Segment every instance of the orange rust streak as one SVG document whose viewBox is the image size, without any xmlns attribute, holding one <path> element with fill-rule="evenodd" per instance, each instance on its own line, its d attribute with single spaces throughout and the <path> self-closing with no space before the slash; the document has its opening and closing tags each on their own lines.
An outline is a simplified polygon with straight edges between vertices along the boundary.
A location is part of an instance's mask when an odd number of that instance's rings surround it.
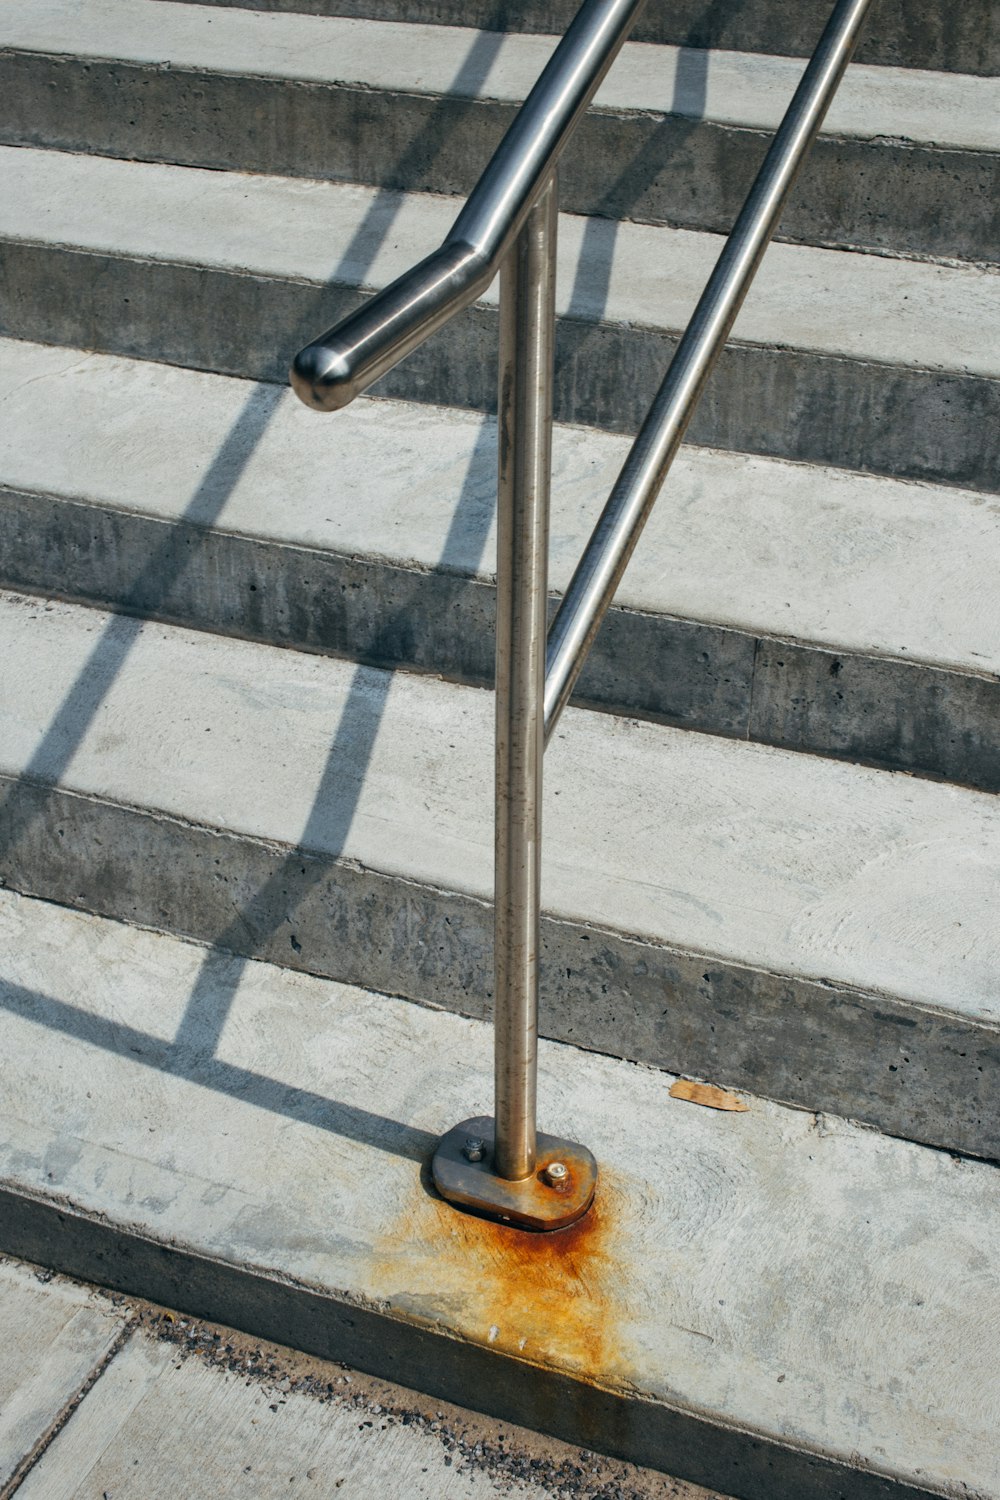
<svg viewBox="0 0 1000 1500">
<path fill-rule="evenodd" d="M 467 1215 L 441 1203 L 441 1216 L 458 1221 L 447 1225 L 448 1257 L 458 1276 L 468 1276 L 473 1265 L 487 1280 L 482 1288 L 490 1309 L 490 1327 L 500 1330 L 493 1340 L 495 1346 L 534 1359 L 555 1353 L 596 1375 L 606 1366 L 611 1333 L 604 1282 L 609 1260 L 609 1227 L 605 1204 L 599 1194 L 587 1216 L 567 1229 L 548 1233 L 529 1232 Z"/>
<path fill-rule="evenodd" d="M 619 1342 L 621 1295 L 625 1287 L 624 1269 L 616 1253 L 615 1194 L 603 1173 L 589 1214 L 567 1229 L 546 1233 L 530 1232 L 471 1215 L 415 1187 L 422 1201 L 410 1201 L 393 1231 L 395 1271 L 405 1271 L 409 1291 L 426 1303 L 425 1287 L 433 1287 L 430 1297 L 460 1334 L 527 1361 L 560 1367 L 596 1381 L 622 1373 L 625 1364 Z"/>
</svg>

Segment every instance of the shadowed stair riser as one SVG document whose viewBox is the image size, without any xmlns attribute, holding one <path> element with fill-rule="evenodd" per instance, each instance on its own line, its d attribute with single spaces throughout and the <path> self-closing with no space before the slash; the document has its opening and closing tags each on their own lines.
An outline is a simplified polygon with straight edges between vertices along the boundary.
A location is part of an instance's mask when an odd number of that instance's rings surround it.
<svg viewBox="0 0 1000 1500">
<path fill-rule="evenodd" d="M 676 950 L 584 924 L 543 918 L 542 1033 L 557 1040 L 749 1089 L 798 1106 L 862 1119 L 892 1134 L 991 1158 L 1000 1157 L 1000 1126 L 993 1105 L 1000 1066 L 1000 1029 L 832 983 L 813 982 Z M 208 941 L 238 953 L 478 1016 L 491 1015 L 493 907 L 479 900 L 323 856 L 33 784 L 0 777 L 0 880 L 12 889 L 121 920 Z"/>
<path fill-rule="evenodd" d="M 337 84 L 325 86 L 281 78 L 237 77 L 206 71 L 11 53 L 0 58 L 0 139 L 7 143 L 208 167 L 350 181 L 404 190 L 467 195 L 516 112 L 514 103 L 431 97 Z M 818 142 L 781 222 L 780 237 L 809 243 L 868 247 L 915 254 L 992 261 L 1000 257 L 1000 157 L 989 152 L 941 149 L 916 143 L 825 139 Z M 672 116 L 602 112 L 587 118 L 559 167 L 562 210 L 727 233 L 772 137 L 765 131 Z"/>
<path fill-rule="evenodd" d="M 493 678 L 495 587 L 482 580 L 290 545 L 7 489 L 0 515 L 0 584 L 263 642 L 438 673 L 455 680 L 490 685 Z M 573 701 L 613 712 L 638 714 L 693 729 L 937 776 L 993 791 L 1000 790 L 1000 749 L 994 727 L 1000 714 L 1000 681 L 874 655 L 828 649 L 630 609 L 613 608 L 598 637 Z"/>
<path fill-rule="evenodd" d="M 735 345 L 724 352 L 689 431 L 691 441 L 724 449 L 760 453 L 992 490 L 1000 462 L 1000 380 L 885 365 L 803 351 Z M 7 243 L 0 273 L 0 331 L 9 336 L 87 348 L 282 383 L 295 349 L 364 300 L 352 289 L 27 243 Z M 557 324 L 554 418 L 630 434 L 638 429 L 677 343 L 672 333 L 563 318 Z M 462 314 L 376 385 L 377 393 L 489 411 L 495 409 L 497 316 L 493 309 L 476 307 Z"/>
</svg>

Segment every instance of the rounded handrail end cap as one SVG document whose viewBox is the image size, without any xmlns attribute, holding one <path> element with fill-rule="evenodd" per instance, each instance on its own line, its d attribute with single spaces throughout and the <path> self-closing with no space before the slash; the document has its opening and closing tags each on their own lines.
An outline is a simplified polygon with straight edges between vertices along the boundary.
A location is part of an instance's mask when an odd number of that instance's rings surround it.
<svg viewBox="0 0 1000 1500">
<path fill-rule="evenodd" d="M 289 376 L 292 387 L 304 404 L 314 410 L 327 411 L 339 410 L 349 404 L 358 392 L 344 356 L 320 344 L 312 344 L 301 350 L 296 356 L 290 369 Z"/>
</svg>

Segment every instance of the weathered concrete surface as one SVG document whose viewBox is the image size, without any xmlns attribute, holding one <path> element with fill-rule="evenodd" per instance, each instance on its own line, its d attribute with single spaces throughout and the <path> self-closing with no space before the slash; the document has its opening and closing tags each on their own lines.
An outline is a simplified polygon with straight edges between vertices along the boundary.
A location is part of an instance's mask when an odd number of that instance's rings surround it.
<svg viewBox="0 0 1000 1500">
<path fill-rule="evenodd" d="M 12 1480 L 22 1472 L 119 1345 L 129 1322 L 129 1313 L 87 1288 L 44 1282 L 33 1269 L 0 1260 L 0 1492 L 6 1495 Z"/>
<path fill-rule="evenodd" d="M 569 709 L 548 753 L 545 858 L 545 1034 L 866 1119 L 894 1132 L 986 1156 L 1000 1156 L 998 1131 L 1000 806 L 985 794 L 711 737 Z M 6 599 L 1 614 L 6 712 L 0 724 L 2 878 L 15 889 L 218 942 L 223 947 L 478 1014 L 489 1014 L 493 697 L 470 688 L 32 600 Z"/>
<path fill-rule="evenodd" d="M 140 1337 L 131 1341 L 88 1398 L 72 1424 L 55 1441 L 17 1493 L 24 1500 L 80 1500 L 103 1492 L 120 1500 L 172 1500 L 176 1495 L 269 1500 L 294 1485 L 294 1495 L 326 1500 L 336 1490 L 392 1500 L 471 1500 L 484 1492 L 480 1477 L 444 1465 L 445 1455 L 432 1436 L 401 1427 L 385 1432 L 350 1409 L 328 1408 L 305 1397 L 268 1392 L 205 1365 L 178 1361 L 175 1348 Z"/>
<path fill-rule="evenodd" d="M 358 288 L 383 285 L 440 240 L 454 215 L 453 200 L 291 179 L 259 177 L 4 147 L 0 159 L 7 190 L 0 207 L 0 231 L 6 243 L 0 290 L 3 331 L 13 336 L 93 348 L 283 382 L 297 345 L 359 301 Z M 722 359 L 690 432 L 695 442 L 994 489 L 1000 457 L 1000 344 L 990 335 L 1000 316 L 1000 274 L 781 244 L 773 246 L 736 325 L 736 343 Z M 562 262 L 555 405 L 557 418 L 620 431 L 636 430 L 721 242 L 709 234 L 565 216 L 561 228 Z M 461 316 L 382 381 L 382 393 L 488 409 L 495 401 L 495 286 L 480 305 Z"/>
<path fill-rule="evenodd" d="M 371 1370 L 551 1432 L 759 1500 L 999 1494 L 997 1345 L 1000 1317 L 992 1255 L 1000 1227 L 995 1169 L 752 1099 L 747 1113 L 722 1115 L 669 1098 L 666 1076 L 547 1043 L 540 1051 L 541 1120 L 588 1142 L 602 1165 L 598 1205 L 585 1227 L 557 1237 L 528 1236 L 459 1215 L 427 1192 L 420 1171 L 438 1134 L 466 1112 L 488 1107 L 492 1078 L 490 1029 L 473 1021 L 258 965 L 242 966 L 189 945 L 4 895 L 0 909 L 20 941 L 7 945 L 1 1131 L 5 1248 Z"/>
<path fill-rule="evenodd" d="M 269 77 L 316 83 L 341 82 L 407 95 L 454 93 L 469 99 L 522 102 L 554 50 L 558 38 L 511 33 L 482 39 L 465 27 L 424 26 L 224 9 L 215 14 L 166 0 L 77 0 L 36 0 L 32 5 L 13 0 L 0 21 L 0 47 L 26 52 L 224 72 L 261 79 Z M 641 46 L 627 42 L 597 94 L 593 108 L 665 114 L 775 130 L 804 68 L 802 60 L 740 52 Z M 851 64 L 822 127 L 826 134 L 866 139 L 887 137 L 974 150 L 1000 151 L 999 80 Z"/>
<path fill-rule="evenodd" d="M 489 683 L 493 675 L 495 450 L 493 422 L 444 408 L 430 427 L 420 405 L 363 400 L 326 423 L 272 388 L 157 365 L 8 341 L 0 345 L 0 394 L 6 421 L 0 434 L 0 579 L 8 587 L 45 591 L 255 639 Z M 978 494 L 686 448 L 648 525 L 580 688 L 579 701 L 705 730 L 929 773 L 1000 790 L 1000 600 L 1000 507 Z M 561 426 L 556 429 L 551 579 L 563 589 L 628 447 L 624 439 Z"/>
<path fill-rule="evenodd" d="M 221 168 L 351 181 L 410 190 L 468 194 L 552 50 L 550 37 L 481 35 L 467 30 L 230 10 L 138 0 L 20 0 L 7 6 L 0 21 L 0 139 L 14 143 Z M 782 222 L 783 238 L 993 261 L 1000 255 L 1000 80 L 863 67 L 850 70 Z M 625 49 L 559 168 L 563 209 L 728 233 L 803 66 L 792 59 L 632 45 Z"/>
<path fill-rule="evenodd" d="M 868 19 L 858 47 L 858 61 L 987 74 L 1000 73 L 1000 25 L 993 0 L 972 0 L 961 7 L 932 6 L 916 7 L 904 0 L 882 0 Z M 638 41 L 808 56 L 812 51 L 830 14 L 824 0 L 752 0 L 738 6 L 705 4 L 703 0 L 650 0 L 635 26 L 634 37 Z M 240 0 L 241 7 L 260 11 L 295 12 L 478 27 L 506 31 L 563 34 L 578 8 L 575 0 L 415 0 Z M 228 6 L 233 0 L 198 0 L 204 4 Z"/>
<path fill-rule="evenodd" d="M 492 682 L 496 463 L 493 422 L 445 408 L 430 429 L 419 405 L 360 401 L 332 423 L 319 422 L 290 396 L 210 375 L 8 341 L 0 345 L 0 486 L 0 578 L 6 586 L 52 592 L 203 628 L 386 664 L 406 664 L 468 681 Z M 980 494 L 686 448 L 650 521 L 580 687 L 579 701 L 692 727 L 939 775 L 1000 790 L 1000 603 L 1000 510 Z M 557 428 L 550 574 L 555 590 L 564 587 L 628 448 L 622 438 L 583 429 Z"/>
</svg>

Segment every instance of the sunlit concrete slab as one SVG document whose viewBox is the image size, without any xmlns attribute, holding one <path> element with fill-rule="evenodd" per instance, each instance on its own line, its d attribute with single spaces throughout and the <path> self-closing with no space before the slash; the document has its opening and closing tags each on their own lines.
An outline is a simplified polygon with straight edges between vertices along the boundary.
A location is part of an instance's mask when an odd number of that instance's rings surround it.
<svg viewBox="0 0 1000 1500">
<path fill-rule="evenodd" d="M 793 57 L 808 56 L 813 49 L 830 12 L 825 0 L 748 0 L 738 7 L 705 7 L 702 0 L 675 0 L 670 5 L 648 5 L 635 22 L 634 37 L 638 41 L 776 54 Z M 858 61 L 915 68 L 947 69 L 970 74 L 994 75 L 1000 72 L 1000 38 L 990 0 L 970 0 L 966 6 L 916 11 L 905 0 L 889 0 L 877 11 L 878 24 L 867 27 L 858 42 Z M 251 10 L 345 16 L 535 33 L 563 34 L 579 8 L 575 0 L 509 0 L 501 15 L 492 0 L 252 0 Z M 233 0 L 202 0 L 226 8 Z"/>
<path fill-rule="evenodd" d="M 7 334 L 284 382 L 295 349 L 439 244 L 457 212 L 454 198 L 292 178 L 203 170 L 50 151 L 0 148 L 0 235 L 6 244 L 0 308 Z M 770 249 L 690 432 L 696 443 L 993 490 L 1000 456 L 1000 344 L 989 334 L 1000 316 L 1000 277 L 988 270 L 782 244 Z M 561 222 L 555 410 L 557 419 L 632 433 L 642 420 L 723 242 L 719 235 L 565 214 Z M 382 380 L 381 393 L 483 409 L 495 403 L 496 286 L 477 305 Z"/>
<path fill-rule="evenodd" d="M 422 1171 L 438 1134 L 466 1114 L 491 1107 L 491 1030 L 482 1023 L 261 965 L 244 965 L 184 943 L 5 895 L 0 910 L 23 938 L 3 965 L 2 1237 L 8 1249 L 448 1397 L 745 1497 L 999 1495 L 994 1357 L 1000 1325 L 992 1252 L 999 1229 L 996 1169 L 749 1097 L 745 1113 L 720 1113 L 669 1097 L 669 1076 L 551 1043 L 541 1046 L 541 1122 L 589 1143 L 603 1173 L 593 1217 L 563 1236 L 530 1236 L 461 1215 L 430 1192 Z M 139 1397 L 165 1377 L 155 1367 L 139 1375 Z M 105 1402 L 113 1436 L 123 1411 Z"/>
</svg>

